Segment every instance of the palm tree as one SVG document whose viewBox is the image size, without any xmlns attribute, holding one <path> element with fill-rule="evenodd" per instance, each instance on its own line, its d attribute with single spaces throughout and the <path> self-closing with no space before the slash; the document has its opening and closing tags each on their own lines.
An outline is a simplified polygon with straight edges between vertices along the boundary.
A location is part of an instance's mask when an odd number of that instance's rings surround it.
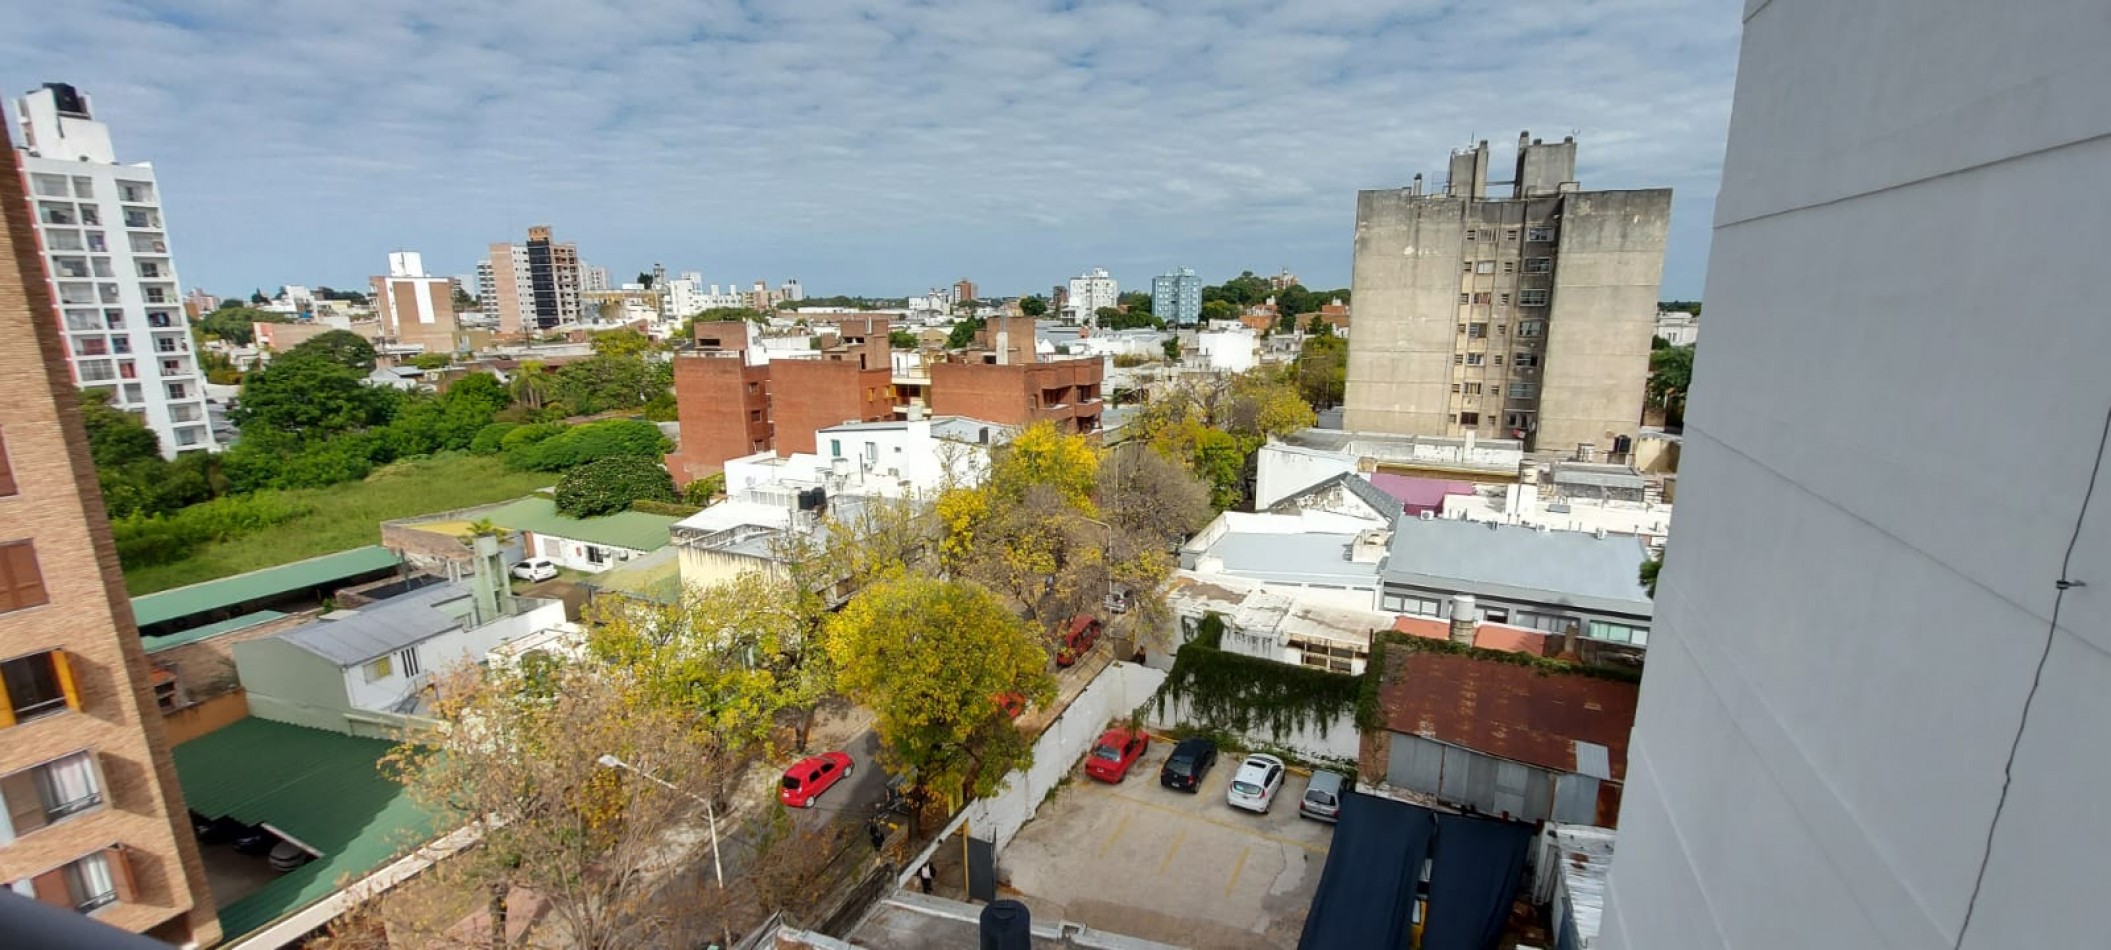
<svg viewBox="0 0 2111 950">
<path fill-rule="evenodd" d="M 515 400 L 533 410 L 542 409 L 552 390 L 551 381 L 545 371 L 545 362 L 537 360 L 523 361 L 517 368 L 508 388 Z"/>
</svg>

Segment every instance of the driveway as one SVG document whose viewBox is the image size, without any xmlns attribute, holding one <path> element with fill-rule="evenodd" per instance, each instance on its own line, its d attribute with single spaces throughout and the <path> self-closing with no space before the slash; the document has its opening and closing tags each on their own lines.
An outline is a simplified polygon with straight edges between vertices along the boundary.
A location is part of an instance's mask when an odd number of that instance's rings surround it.
<svg viewBox="0 0 2111 950">
<path fill-rule="evenodd" d="M 1268 816 L 1230 808 L 1224 796 L 1237 760 L 1227 751 L 1195 795 L 1159 787 L 1157 772 L 1172 745 L 1156 740 L 1123 784 L 1111 786 L 1084 778 L 1081 769 L 1022 830 L 999 859 L 999 874 L 1041 920 L 1066 919 L 1113 932 L 1181 946 L 1220 948 L 1267 948 L 1295 946 L 1331 844 L 1332 826 L 1298 817 L 1296 806 L 1308 780 L 1293 773 L 1285 782 Z"/>
</svg>

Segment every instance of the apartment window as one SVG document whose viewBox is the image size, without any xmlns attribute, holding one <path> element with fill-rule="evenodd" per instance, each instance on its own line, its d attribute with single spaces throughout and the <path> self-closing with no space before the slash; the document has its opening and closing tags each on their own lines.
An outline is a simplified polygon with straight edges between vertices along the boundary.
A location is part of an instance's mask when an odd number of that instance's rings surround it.
<svg viewBox="0 0 2111 950">
<path fill-rule="evenodd" d="M 72 230 L 54 228 L 45 231 L 45 238 L 49 250 L 56 251 L 80 251 L 84 249 L 80 232 Z"/>
<path fill-rule="evenodd" d="M 100 253 L 108 251 L 104 234 L 100 231 L 87 231 L 85 235 L 89 251 Z M 91 213 L 83 216 L 87 219 L 86 223 L 99 225 L 99 220 L 93 220 L 97 216 Z"/>
<path fill-rule="evenodd" d="M 0 433 L 0 497 L 10 496 L 17 493 L 16 483 L 13 477 L 4 439 L 4 433 Z"/>
<path fill-rule="evenodd" d="M 101 226 L 99 209 L 92 205 L 85 205 L 80 207 L 80 219 L 83 224 L 93 226 Z M 88 239 L 92 250 L 102 250 L 100 233 L 91 232 Z"/>
<path fill-rule="evenodd" d="M 1464 354 L 1454 354 L 1454 362 L 1455 366 L 1462 365 L 1464 364 Z"/>
<path fill-rule="evenodd" d="M 87 259 L 81 257 L 53 256 L 52 261 L 53 268 L 58 278 L 89 279 L 91 273 Z"/>
<path fill-rule="evenodd" d="M 1454 384 L 1455 387 L 1462 387 L 1462 394 L 1476 396 L 1481 395 L 1483 391 L 1483 383 L 1477 382 L 1469 382 L 1471 383 Z"/>
<path fill-rule="evenodd" d="M 91 337 L 72 340 L 72 348 L 76 357 L 89 356 L 105 356 L 109 355 L 108 341 L 104 337 Z"/>
<path fill-rule="evenodd" d="M 382 656 L 366 663 L 361 668 L 365 683 L 372 683 L 388 678 L 393 675 L 393 658 L 389 656 Z"/>
<path fill-rule="evenodd" d="M 16 893 L 50 905 L 62 907 L 86 914 L 116 902 L 133 900 L 134 889 L 126 854 L 122 846 L 112 845 L 41 874 L 13 882 L 10 886 Z"/>
<path fill-rule="evenodd" d="M 1465 325 L 1465 331 L 1469 339 L 1486 339 L 1488 332 L 1488 324 L 1484 322 L 1477 322 Z"/>
<path fill-rule="evenodd" d="M 1459 296 L 1459 304 L 1463 305 L 1471 303 L 1471 295 L 1468 293 L 1461 293 Z"/>
<path fill-rule="evenodd" d="M 1480 229 L 1478 232 L 1478 240 L 1486 242 L 1494 240 L 1494 231 L 1491 229 Z"/>
<path fill-rule="evenodd" d="M 91 360 L 76 362 L 76 371 L 80 382 L 84 384 L 96 382 L 104 382 L 114 379 L 115 375 L 110 363 L 104 360 Z"/>
<path fill-rule="evenodd" d="M 117 181 L 121 201 L 129 203 L 151 203 L 154 199 L 153 187 L 151 183 L 132 181 Z"/>
<path fill-rule="evenodd" d="M 1480 422 L 1479 414 L 1476 412 L 1463 412 L 1459 414 L 1458 422 L 1461 426 L 1471 428 L 1479 426 Z"/>
<path fill-rule="evenodd" d="M 1649 628 L 1607 621 L 1591 620 L 1588 624 L 1587 634 L 1590 638 L 1609 642 L 1633 644 L 1638 646 L 1646 645 Z"/>
<path fill-rule="evenodd" d="M 1545 289 L 1523 289 L 1518 292 L 1518 303 L 1523 306 L 1546 306 L 1549 301 L 1549 291 Z"/>
<path fill-rule="evenodd" d="M 1472 294 L 1472 303 L 1484 305 L 1492 302 L 1492 293 L 1483 291 L 1485 292 L 1476 292 Z"/>
<path fill-rule="evenodd" d="M 1548 243 L 1556 240 L 1556 229 L 1552 227 L 1534 227 L 1527 229 L 1526 238 L 1527 242 Z"/>
<path fill-rule="evenodd" d="M 1540 257 L 1524 259 L 1523 274 L 1548 274 L 1552 272 L 1552 262 L 1551 258 Z"/>
<path fill-rule="evenodd" d="M 1516 261 L 1503 261 L 1503 274 L 1515 274 L 1516 266 Z"/>
<path fill-rule="evenodd" d="M 1468 353 L 1464 355 L 1464 365 L 1469 366 L 1479 366 L 1483 365 L 1484 357 L 1482 353 Z"/>
<path fill-rule="evenodd" d="M 98 278 L 111 278 L 116 275 L 109 259 L 102 257 L 92 259 L 93 275 Z"/>
<path fill-rule="evenodd" d="M 1508 395 L 1512 398 L 1533 398 L 1536 394 L 1536 387 L 1530 383 L 1512 383 L 1509 387 Z"/>
<path fill-rule="evenodd" d="M 1519 237 L 1519 229 L 1515 228 L 1509 228 L 1505 230 L 1505 240 L 1513 243 L 1517 241 Z"/>
<path fill-rule="evenodd" d="M 1539 363 L 1539 358 L 1537 354 L 1529 352 L 1520 351 L 1513 354 L 1512 361 L 1515 367 L 1537 367 Z"/>
<path fill-rule="evenodd" d="M 92 179 L 84 176 L 74 176 L 72 181 L 76 197 L 83 199 L 91 199 L 95 197 Z"/>
<path fill-rule="evenodd" d="M 1476 241 L 1477 232 L 1471 228 L 1464 231 L 1463 239 L 1467 242 L 1472 242 Z"/>
<path fill-rule="evenodd" d="M 167 394 L 168 398 L 178 400 L 189 398 L 186 385 L 181 383 L 172 383 L 166 385 Z"/>
<path fill-rule="evenodd" d="M 1520 612 L 1513 624 L 1554 634 L 1560 634 L 1565 632 L 1568 622 L 1567 618 L 1556 615 L 1550 615 L 1531 612 Z"/>
<path fill-rule="evenodd" d="M 22 540 L 0 544 L 0 613 L 42 605 L 49 601 L 31 541 Z"/>
<path fill-rule="evenodd" d="M 1381 598 L 1382 611 L 1394 613 L 1430 617 L 1441 617 L 1441 602 L 1436 599 L 1404 595 L 1388 594 Z"/>
<path fill-rule="evenodd" d="M 63 198 L 68 196 L 67 179 L 61 176 L 42 174 L 31 174 L 32 190 L 35 195 L 44 197 Z"/>
<path fill-rule="evenodd" d="M 173 328 L 173 319 L 171 314 L 165 311 L 148 311 L 147 316 L 149 326 L 158 329 Z M 113 328 L 122 324 L 113 324 Z"/>
<path fill-rule="evenodd" d="M 1532 414 L 1528 412 L 1513 412 L 1505 415 L 1504 425 L 1508 428 L 1520 431 L 1529 431 L 1533 426 Z"/>
<path fill-rule="evenodd" d="M 1475 262 L 1474 271 L 1477 274 L 1486 275 L 1494 273 L 1495 266 L 1495 262 L 1491 260 Z"/>
<path fill-rule="evenodd" d="M 0 726 L 5 726 L 79 707 L 78 695 L 66 655 L 62 650 L 49 650 L 0 662 L 0 697 L 6 701 L 0 704 Z"/>
<path fill-rule="evenodd" d="M 80 223 L 71 204 L 63 203 L 42 202 L 38 204 L 39 219 L 46 225 L 72 226 Z"/>
<path fill-rule="evenodd" d="M 1545 325 L 1544 321 L 1525 321 L 1518 324 L 1518 336 L 1523 337 L 1538 337 L 1543 335 Z"/>
<path fill-rule="evenodd" d="M 1451 393 L 1458 394 L 1462 392 L 1462 383 L 1451 383 Z"/>
<path fill-rule="evenodd" d="M 74 815 L 94 809 L 104 801 L 93 755 L 84 750 L 0 777 L 0 804 L 5 810 L 5 820 L 0 820 L 0 843 L 36 831 Z"/>
<path fill-rule="evenodd" d="M 420 675 L 421 667 L 417 647 L 413 645 L 402 650 L 396 655 L 403 674 L 408 677 Z"/>
<path fill-rule="evenodd" d="M 1462 273 L 1472 273 L 1475 268 L 1475 262 L 1468 260 L 1462 262 Z"/>
</svg>

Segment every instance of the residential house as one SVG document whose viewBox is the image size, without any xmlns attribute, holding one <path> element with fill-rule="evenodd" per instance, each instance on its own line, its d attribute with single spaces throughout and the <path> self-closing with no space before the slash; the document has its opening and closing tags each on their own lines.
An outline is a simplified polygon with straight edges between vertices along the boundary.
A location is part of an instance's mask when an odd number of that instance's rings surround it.
<svg viewBox="0 0 2111 950">
<path fill-rule="evenodd" d="M 1364 673 L 1374 633 L 1390 628 L 1395 618 L 1368 609 L 1368 597 L 1359 595 L 1345 599 L 1364 601 L 1364 606 L 1342 603 L 1321 591 L 1277 589 L 1261 581 L 1221 575 L 1206 576 L 1185 570 L 1174 573 L 1165 596 L 1179 630 L 1178 643 L 1184 644 L 1198 634 L 1203 617 L 1215 613 L 1224 625 L 1219 647 L 1228 652 L 1352 675 Z"/>
<path fill-rule="evenodd" d="M 1263 508 L 1265 512 L 1275 514 L 1294 514 L 1308 510 L 1332 513 L 1368 521 L 1374 526 L 1388 525 L 1404 511 L 1401 499 L 1383 490 L 1373 481 L 1353 472 L 1342 472 L 1278 499 Z"/>
<path fill-rule="evenodd" d="M 670 543 L 670 528 L 680 519 L 670 516 L 629 510 L 590 518 L 577 518 L 558 512 L 553 499 L 536 494 L 495 508 L 481 515 L 496 525 L 519 534 L 524 558 L 547 558 L 563 568 L 592 573 L 604 571 L 615 565 L 664 548 Z"/>
<path fill-rule="evenodd" d="M 1417 517 L 1402 516 L 1395 524 L 1380 572 L 1383 588 L 1378 609 L 1393 613 L 1450 620 L 1464 610 L 1476 619 L 1515 625 L 1557 634 L 1576 632 L 1590 639 L 1639 647 L 1646 645 L 1655 605 L 1638 577 L 1640 566 L 1650 555 L 1640 538 L 1602 533 L 1558 532 L 1543 528 L 1447 520 L 1425 513 Z"/>
</svg>

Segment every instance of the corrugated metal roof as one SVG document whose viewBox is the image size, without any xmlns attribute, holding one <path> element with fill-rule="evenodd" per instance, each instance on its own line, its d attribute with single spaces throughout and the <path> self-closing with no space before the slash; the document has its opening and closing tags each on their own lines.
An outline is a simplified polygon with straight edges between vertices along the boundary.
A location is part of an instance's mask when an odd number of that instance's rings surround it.
<svg viewBox="0 0 2111 950">
<path fill-rule="evenodd" d="M 1624 780 L 1628 740 L 1634 721 L 1639 685 L 1582 674 L 1549 673 L 1520 663 L 1465 655 L 1398 649 L 1388 651 L 1380 698 L 1388 729 L 1560 772 L 1581 773 L 1578 747 L 1589 743 L 1605 750 L 1605 771 L 1611 779 Z"/>
<path fill-rule="evenodd" d="M 369 546 L 132 598 L 136 623 L 145 626 L 180 617 L 230 607 L 251 601 L 327 584 L 400 565 L 401 559 L 393 552 L 378 546 Z"/>
<path fill-rule="evenodd" d="M 1580 740 L 1573 741 L 1577 773 L 1595 778 L 1604 779 L 1612 778 L 1609 751 L 1605 746 Z"/>
<path fill-rule="evenodd" d="M 278 634 L 278 638 L 346 667 L 378 658 L 460 626 L 462 622 L 436 605 L 472 596 L 469 591 L 454 584 L 434 585 L 352 611 L 340 611 L 329 616 L 351 613 L 343 619 L 322 618 L 311 624 Z"/>
<path fill-rule="evenodd" d="M 1435 518 L 1403 517 L 1396 522 L 1383 576 L 1389 582 L 1456 592 L 1480 593 L 1645 616 L 1653 614 L 1653 603 L 1639 579 L 1638 569 L 1648 555 L 1642 540 L 1632 536 L 1596 537 L 1585 532 L 1539 531 L 1531 527 Z"/>
<path fill-rule="evenodd" d="M 646 552 L 669 545 L 669 529 L 680 518 L 635 511 L 625 511 L 610 515 L 582 519 L 559 514 L 552 498 L 532 496 L 502 506 L 483 515 L 495 524 L 509 529 Z"/>
<path fill-rule="evenodd" d="M 206 639 L 223 634 L 256 626 L 283 618 L 286 614 L 276 611 L 265 610 L 250 613 L 216 623 L 206 625 L 163 636 L 143 637 L 142 642 L 146 652 L 150 654 Z"/>
<path fill-rule="evenodd" d="M 323 857 L 277 877 L 259 891 L 218 909 L 223 932 L 232 940 L 336 891 L 341 879 L 362 876 L 433 833 L 432 818 L 412 803 L 400 785 L 380 773 L 376 765 L 393 744 L 249 717 L 175 748 L 173 754 L 186 802 L 206 817 L 230 816 L 248 823 L 266 823 L 323 852 Z"/>
<path fill-rule="evenodd" d="M 1377 580 L 1377 564 L 1352 562 L 1347 554 L 1356 536 L 1349 534 L 1279 534 L 1241 533 L 1234 531 L 1225 535 L 1209 546 L 1204 554 L 1222 559 L 1224 573 L 1264 580 L 1295 584 L 1324 584 L 1370 588 Z"/>
</svg>

